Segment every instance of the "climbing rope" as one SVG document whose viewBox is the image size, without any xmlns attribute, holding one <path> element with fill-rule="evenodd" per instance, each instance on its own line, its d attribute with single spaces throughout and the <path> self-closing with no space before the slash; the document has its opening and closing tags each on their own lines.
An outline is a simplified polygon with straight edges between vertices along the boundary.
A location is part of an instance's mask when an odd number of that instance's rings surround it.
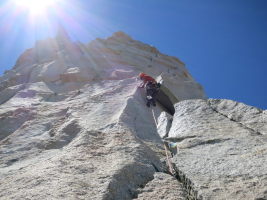
<svg viewBox="0 0 267 200">
<path fill-rule="evenodd" d="M 164 144 L 165 154 L 166 154 L 167 162 L 169 168 L 169 172 L 173 175 L 174 175 L 176 174 L 172 164 L 170 160 L 170 158 L 168 152 L 168 148 L 166 144 L 166 142 L 162 143 Z M 152 110 L 151 108 L 153 117 L 156 127 L 158 126 L 158 125 L 154 112 L 153 107 Z"/>
<path fill-rule="evenodd" d="M 166 147 L 166 143 L 164 143 L 164 147 L 166 156 L 169 169 L 169 172 L 173 175 L 175 175 L 175 171 L 169 157 L 167 145 Z"/>
<path fill-rule="evenodd" d="M 152 113 L 156 127 L 158 126 L 158 125 L 154 112 L 153 108 L 151 109 L 152 111 Z"/>
</svg>

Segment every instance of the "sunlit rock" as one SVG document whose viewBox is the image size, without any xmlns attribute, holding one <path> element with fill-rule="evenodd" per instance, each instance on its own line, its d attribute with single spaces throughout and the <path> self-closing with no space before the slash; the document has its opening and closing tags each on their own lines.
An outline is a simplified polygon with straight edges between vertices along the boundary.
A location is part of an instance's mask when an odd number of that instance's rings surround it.
<svg viewBox="0 0 267 200">
<path fill-rule="evenodd" d="M 182 61 L 177 58 L 163 54 L 153 46 L 135 40 L 123 32 L 117 32 L 107 39 L 97 39 L 87 44 L 72 42 L 66 31 L 61 26 L 56 37 L 36 42 L 33 48 L 26 50 L 18 59 L 14 67 L 6 72 L 0 79 L 0 199 L 113 199 L 124 200 L 137 198 L 142 199 L 193 199 L 197 197 L 207 199 L 241 199 L 266 198 L 266 111 L 261 110 L 228 100 L 208 100 L 201 86 L 195 82 Z M 145 90 L 138 87 L 140 83 L 137 77 L 140 72 L 144 72 L 156 78 L 161 84 L 156 107 L 147 108 Z M 169 151 L 165 152 L 162 141 L 163 137 L 177 145 L 179 151 L 172 159 Z M 175 176 L 171 176 L 169 169 L 172 161 L 176 166 Z"/>
<path fill-rule="evenodd" d="M 172 116 L 166 112 L 162 112 L 158 118 L 158 125 L 157 123 L 158 134 L 159 134 L 161 138 L 167 137 L 171 127 L 172 121 Z"/>
<path fill-rule="evenodd" d="M 266 199 L 267 177 L 266 171 L 267 163 L 267 140 L 266 136 L 267 118 L 266 111 L 230 100 L 220 100 L 210 99 L 208 100 L 187 100 L 180 102 L 175 105 L 176 112 L 174 116 L 171 129 L 169 133 L 169 139 L 177 142 L 178 152 L 173 159 L 176 166 L 184 180 L 197 194 L 197 198 L 210 199 Z"/>
</svg>

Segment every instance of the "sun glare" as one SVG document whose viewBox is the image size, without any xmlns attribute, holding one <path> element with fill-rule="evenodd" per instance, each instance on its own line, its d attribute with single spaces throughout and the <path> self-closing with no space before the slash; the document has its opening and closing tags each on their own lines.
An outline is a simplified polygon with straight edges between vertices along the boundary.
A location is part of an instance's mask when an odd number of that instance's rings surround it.
<svg viewBox="0 0 267 200">
<path fill-rule="evenodd" d="M 20 8 L 26 10 L 32 15 L 41 15 L 45 13 L 49 8 L 54 6 L 56 4 L 56 0 L 14 0 L 15 5 Z"/>
</svg>

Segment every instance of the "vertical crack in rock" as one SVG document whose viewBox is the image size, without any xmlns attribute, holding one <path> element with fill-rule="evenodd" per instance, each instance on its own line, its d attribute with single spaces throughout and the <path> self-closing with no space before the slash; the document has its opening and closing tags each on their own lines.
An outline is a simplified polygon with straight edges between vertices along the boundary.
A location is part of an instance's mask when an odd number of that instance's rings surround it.
<svg viewBox="0 0 267 200">
<path fill-rule="evenodd" d="M 170 199 L 181 200 L 185 199 L 190 200 L 200 200 L 203 198 L 200 196 L 198 196 L 198 192 L 195 188 L 194 185 L 190 179 L 186 177 L 186 176 L 181 170 L 180 171 L 172 161 L 171 164 L 174 170 L 175 170 L 175 174 L 171 174 L 167 169 L 169 167 L 165 166 L 166 170 L 157 173 L 158 171 L 154 174 L 154 178 L 147 182 L 144 186 L 139 189 L 138 193 L 138 197 L 134 198 L 135 199 L 141 200 L 150 199 Z M 157 174 L 163 174 L 159 176 L 161 176 L 165 178 L 160 178 L 160 180 L 158 180 L 158 176 Z M 173 181 L 169 181 L 170 177 L 173 177 Z M 165 163 L 164 166 L 168 162 L 163 162 Z"/>
<path fill-rule="evenodd" d="M 139 189 L 132 194 L 135 194 L 131 197 L 134 199 L 140 200 L 151 199 L 163 199 L 178 200 L 193 199 L 195 200 L 197 198 L 192 198 L 196 194 L 192 190 L 191 186 L 191 182 L 186 179 L 185 180 L 179 176 L 182 174 L 180 172 L 173 175 L 167 169 L 166 162 L 162 162 L 163 168 L 163 170 L 158 168 L 154 163 L 150 163 L 154 168 L 155 169 L 155 173 L 153 174 L 153 178 L 146 181 L 143 185 L 139 185 Z M 173 163 L 171 164 L 175 167 L 174 164 Z M 176 171 L 177 172 L 179 171 L 175 168 Z"/>
<path fill-rule="evenodd" d="M 15 67 L 0 78 L 0 99 L 1 113 L 5 113 L 11 108 L 24 108 L 37 110 L 33 120 L 23 123 L 28 118 L 24 114 L 16 123 L 17 117 L 14 123 L 21 126 L 10 127 L 9 123 L 5 129 L 6 121 L 1 119 L 1 136 L 12 132 L 16 134 L 9 135 L 10 140 L 1 146 L 0 187 L 0 198 L 13 199 L 113 199 L 124 200 L 136 198 L 140 188 L 155 188 L 155 192 L 163 188 L 155 187 L 154 183 L 165 183 L 169 186 L 175 185 L 174 190 L 178 194 L 182 193 L 177 181 L 165 172 L 165 166 L 160 161 L 161 139 L 156 132 L 151 110 L 146 107 L 144 95 L 136 89 L 139 84 L 135 78 L 140 72 L 147 73 L 155 78 L 161 74 L 164 80 L 163 84 L 173 95 L 172 99 L 165 96 L 159 98 L 168 112 L 174 112 L 173 103 L 179 98 L 183 99 L 192 98 L 202 98 L 206 95 L 189 74 L 184 65 L 179 59 L 162 54 L 154 47 L 132 39 L 124 33 L 118 33 L 107 39 L 97 39 L 88 44 L 74 44 L 65 34 L 45 40 L 38 41 L 33 49 L 28 50 L 19 57 Z M 148 191 L 140 193 L 140 199 L 150 198 L 156 199 L 155 193 Z M 166 187 L 160 192 L 160 198 L 169 198 L 170 188 Z M 156 115 L 165 109 L 159 105 L 155 109 Z M 153 67 L 145 67 L 153 61 Z M 78 89 L 79 95 L 73 95 Z M 176 194 L 172 193 L 171 199 Z M 18 86 L 22 84 L 24 88 Z"/>
<path fill-rule="evenodd" d="M 166 168 L 165 175 L 171 176 L 175 179 L 177 183 L 175 183 L 175 182 L 171 185 L 166 184 L 170 187 L 166 189 L 168 193 L 167 195 L 166 193 L 164 198 L 163 196 L 160 198 L 173 199 L 181 199 L 196 200 L 197 198 L 197 192 L 194 188 L 191 181 L 181 172 L 183 171 L 178 170 L 175 164 L 170 160 L 168 161 L 166 157 L 165 158 L 165 162 Z M 162 112 L 158 119 L 159 119 L 159 123 L 157 127 L 158 129 L 158 134 L 162 137 L 160 138 L 166 138 L 172 125 L 172 118 L 166 113 Z M 168 141 L 174 142 L 178 142 L 189 138 L 194 138 L 197 136 L 187 136 L 189 137 L 179 138 L 180 139 L 172 138 L 167 138 L 167 142 Z M 148 193 L 146 197 L 143 193 L 138 199 L 140 200 L 143 199 L 147 199 L 152 195 L 145 190 L 142 192 L 147 193 Z M 170 162 L 171 166 L 175 171 L 175 175 L 168 171 L 167 163 Z M 164 156 L 166 156 L 165 153 L 169 154 L 170 156 L 171 152 L 169 148 L 165 149 L 165 150 L 169 151 L 164 153 Z M 175 191 L 176 191 L 176 195 L 175 193 L 174 196 L 170 195 Z M 166 180 L 169 177 L 165 177 Z M 166 139 L 164 139 L 163 143 L 166 140 Z M 164 186 L 163 191 L 165 188 Z M 158 195 L 157 198 L 159 198 Z"/>
<path fill-rule="evenodd" d="M 177 197 L 177 199 L 181 199 L 194 200 L 202 200 L 202 198 L 199 194 L 198 196 L 198 192 L 194 186 L 194 185 L 190 179 L 180 170 L 177 167 L 172 161 L 173 160 L 170 160 L 172 167 L 175 171 L 175 174 L 173 174 L 170 172 L 169 171 L 165 172 L 167 174 L 174 177 L 178 183 L 182 185 L 182 188 L 183 192 L 181 196 Z M 172 153 L 168 150 L 167 154 L 171 154 Z M 177 186 L 180 188 L 181 188 L 181 186 Z M 176 199 L 175 197 L 174 199 Z"/>
<path fill-rule="evenodd" d="M 197 190 L 194 186 L 193 182 L 180 170 L 179 170 L 175 164 L 176 163 L 172 163 L 173 167 L 176 172 L 175 178 L 180 182 L 182 183 L 184 188 L 186 192 L 186 199 L 189 200 L 202 200 L 203 198 L 199 195 Z"/>
<path fill-rule="evenodd" d="M 144 200 L 151 199 L 155 200 L 159 199 L 174 200 L 185 200 L 186 196 L 185 191 L 182 184 L 174 177 L 166 173 L 158 172 L 157 171 L 154 175 L 154 179 L 147 183 L 144 187 L 139 189 L 138 191 L 138 195 L 137 200 Z"/>
<path fill-rule="evenodd" d="M 249 125 L 257 127 L 264 131 L 264 122 L 265 118 L 257 115 L 264 112 L 257 112 L 257 110 L 245 105 L 238 105 L 238 108 L 233 109 L 234 102 L 225 102 L 228 100 L 221 100 L 220 105 L 215 105 L 215 107 L 222 110 L 221 111 L 211 107 L 210 103 L 205 100 L 186 100 L 175 105 L 176 111 L 170 133 L 171 138 L 166 138 L 174 142 L 179 142 L 177 145 L 179 149 L 177 154 L 173 157 L 172 161 L 178 178 L 185 186 L 188 199 L 259 199 L 266 196 L 266 175 L 265 171 L 266 163 L 266 138 L 264 134 L 259 132 L 248 126 Z M 248 109 L 248 112 L 240 112 Z"/>
</svg>

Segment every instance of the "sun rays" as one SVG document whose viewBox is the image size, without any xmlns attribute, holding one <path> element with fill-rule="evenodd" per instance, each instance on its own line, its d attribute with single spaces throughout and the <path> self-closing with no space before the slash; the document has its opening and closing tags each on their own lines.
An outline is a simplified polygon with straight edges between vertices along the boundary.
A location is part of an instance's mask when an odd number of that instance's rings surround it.
<svg viewBox="0 0 267 200">
<path fill-rule="evenodd" d="M 27 12 L 34 17 L 42 15 L 46 15 L 49 9 L 54 7 L 57 6 L 58 0 L 38 0 L 13 0 L 14 6 L 16 6 L 21 9 L 26 10 L 26 12 Z"/>
<path fill-rule="evenodd" d="M 95 39 L 97 35 L 103 35 L 104 33 L 111 32 L 111 28 L 112 24 L 106 22 L 103 16 L 94 11 L 97 9 L 101 10 L 102 5 L 95 1 L 93 2 L 95 3 L 76 0 L 4 0 L 0 2 L 0 33 L 8 38 L 2 45 L 6 47 L 5 49 L 7 54 L 11 53 L 13 48 L 29 48 L 33 46 L 36 41 L 55 36 L 57 32 L 59 25 L 65 28 L 73 41 L 82 40 L 88 40 Z"/>
</svg>

